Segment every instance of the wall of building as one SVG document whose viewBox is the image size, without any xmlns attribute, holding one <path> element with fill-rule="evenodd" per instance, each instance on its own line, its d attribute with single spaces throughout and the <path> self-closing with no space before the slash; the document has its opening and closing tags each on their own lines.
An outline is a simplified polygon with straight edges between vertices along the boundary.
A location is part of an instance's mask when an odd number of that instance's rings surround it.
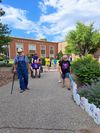
<svg viewBox="0 0 100 133">
<path fill-rule="evenodd" d="M 54 49 L 54 57 L 57 55 L 58 51 L 58 43 L 53 42 L 49 42 L 45 40 L 35 40 L 23 38 L 12 37 L 12 42 L 10 42 L 9 49 L 9 55 L 11 59 L 12 57 L 12 59 L 16 56 L 17 52 L 17 45 L 22 45 L 23 47 L 24 52 L 26 55 L 31 54 L 33 53 L 30 53 L 29 49 L 29 45 L 35 45 L 36 47 L 36 51 L 35 51 L 38 55 L 39 56 L 41 57 L 41 46 L 45 46 L 46 50 L 46 55 L 44 56 L 50 56 L 50 48 L 53 47 Z"/>
<path fill-rule="evenodd" d="M 59 42 L 58 45 L 58 52 L 63 51 L 61 52 L 65 53 L 65 47 L 67 46 L 67 42 Z"/>
</svg>

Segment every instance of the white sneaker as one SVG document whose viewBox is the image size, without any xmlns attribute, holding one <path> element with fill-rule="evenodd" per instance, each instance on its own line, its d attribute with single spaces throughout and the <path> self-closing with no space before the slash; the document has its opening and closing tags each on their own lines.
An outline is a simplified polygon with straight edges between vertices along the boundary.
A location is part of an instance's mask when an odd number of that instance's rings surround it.
<svg viewBox="0 0 100 133">
<path fill-rule="evenodd" d="M 59 80 L 58 83 L 61 83 L 61 80 Z"/>
</svg>

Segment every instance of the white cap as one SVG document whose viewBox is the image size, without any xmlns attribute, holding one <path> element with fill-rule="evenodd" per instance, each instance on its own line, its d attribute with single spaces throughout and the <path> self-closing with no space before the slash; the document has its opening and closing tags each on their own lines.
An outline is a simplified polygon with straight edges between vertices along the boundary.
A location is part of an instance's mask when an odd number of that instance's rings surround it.
<svg viewBox="0 0 100 133">
<path fill-rule="evenodd" d="M 18 48 L 17 52 L 23 52 L 23 49 L 22 48 Z"/>
<path fill-rule="evenodd" d="M 63 55 L 63 59 L 65 59 L 66 58 L 67 60 L 67 55 Z"/>
</svg>

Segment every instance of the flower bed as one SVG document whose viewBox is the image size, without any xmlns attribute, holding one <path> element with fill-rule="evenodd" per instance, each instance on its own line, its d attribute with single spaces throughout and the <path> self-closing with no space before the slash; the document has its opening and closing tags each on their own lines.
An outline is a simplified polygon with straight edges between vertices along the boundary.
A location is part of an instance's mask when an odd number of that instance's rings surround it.
<svg viewBox="0 0 100 133">
<path fill-rule="evenodd" d="M 97 125 L 100 125 L 100 108 L 96 107 L 97 106 L 92 103 L 89 103 L 88 99 L 84 98 L 86 97 L 81 97 L 78 93 L 77 84 L 73 81 L 71 82 L 73 94 L 73 98 L 77 105 L 78 105 L 88 113 L 93 119 Z"/>
</svg>

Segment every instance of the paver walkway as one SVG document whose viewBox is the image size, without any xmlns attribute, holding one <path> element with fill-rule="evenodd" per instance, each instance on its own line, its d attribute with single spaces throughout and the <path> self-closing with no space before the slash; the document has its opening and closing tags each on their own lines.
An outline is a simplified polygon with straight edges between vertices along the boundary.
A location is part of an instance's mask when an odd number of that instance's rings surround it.
<svg viewBox="0 0 100 133">
<path fill-rule="evenodd" d="M 39 79 L 34 79 L 30 78 L 29 83 L 30 90 L 28 90 L 23 93 L 19 93 L 18 86 L 18 81 L 15 82 L 14 90 L 12 95 L 10 94 L 11 84 L 11 83 L 8 84 L 2 87 L 0 87 L 0 133 L 77 133 L 77 130 L 86 128 L 90 128 L 97 127 L 92 118 L 90 118 L 86 112 L 85 112 L 73 102 L 71 95 L 71 92 L 69 91 L 65 88 L 61 88 L 61 84 L 58 83 L 59 75 L 57 72 L 44 72 L 41 78 Z"/>
</svg>

